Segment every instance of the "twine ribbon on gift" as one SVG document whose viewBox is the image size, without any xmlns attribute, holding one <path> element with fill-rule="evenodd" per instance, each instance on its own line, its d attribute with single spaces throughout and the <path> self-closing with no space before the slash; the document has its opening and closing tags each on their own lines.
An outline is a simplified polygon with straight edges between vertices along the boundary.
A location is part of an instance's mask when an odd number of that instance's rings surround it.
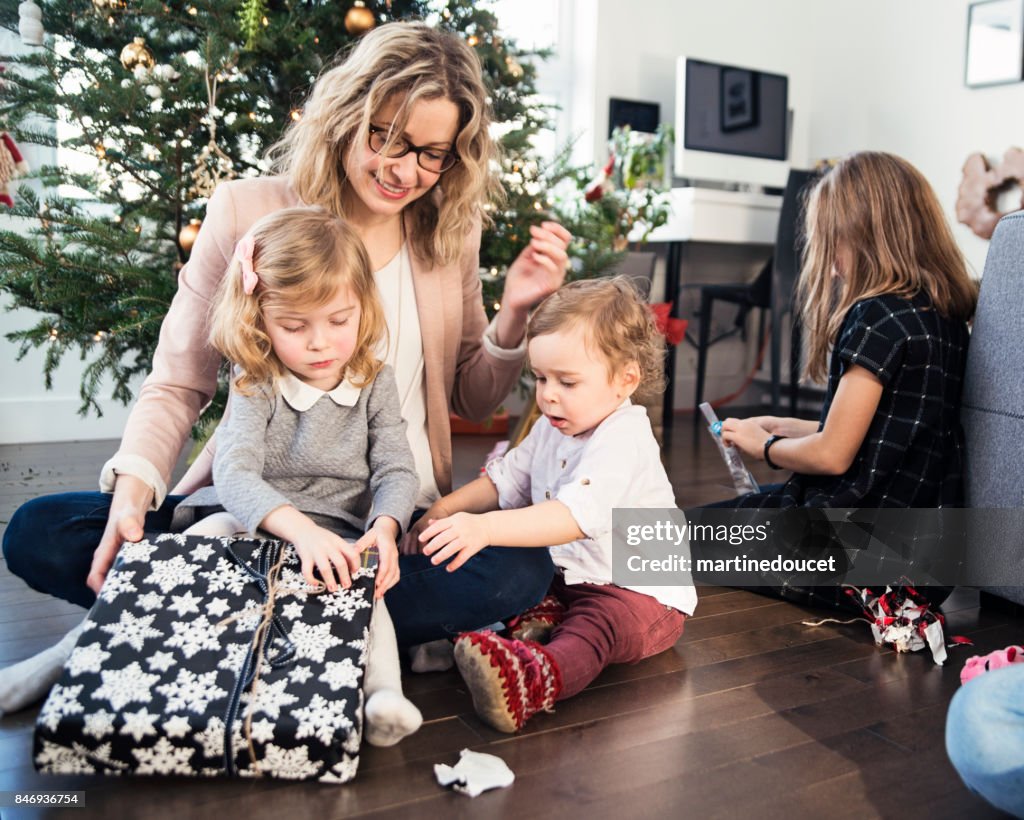
<svg viewBox="0 0 1024 820">
<path fill-rule="evenodd" d="M 258 777 L 261 773 L 252 735 L 252 718 L 255 711 L 262 667 L 266 664 L 273 669 L 282 668 L 295 660 L 296 648 L 275 610 L 276 599 L 280 595 L 297 592 L 316 595 L 326 591 L 326 585 L 321 581 L 298 589 L 280 581 L 280 574 L 285 562 L 285 555 L 281 541 L 272 540 L 261 543 L 255 568 L 238 556 L 230 546 L 226 547 L 227 556 L 253 578 L 263 593 L 264 599 L 260 611 L 260 622 L 256 628 L 243 664 L 231 693 L 225 718 L 224 757 L 226 774 L 233 776 L 236 772 L 232 741 L 233 726 L 238 719 L 242 693 L 248 689 L 250 693 L 250 702 L 244 719 L 243 730 L 252 766 Z M 360 559 L 361 568 L 366 569 L 376 565 L 376 547 L 362 552 Z M 218 626 L 226 625 L 245 615 L 248 611 L 230 616 L 219 622 Z M 279 651 L 271 653 L 275 642 L 280 644 Z"/>
<path fill-rule="evenodd" d="M 252 567 L 235 553 L 231 546 L 227 546 L 226 553 L 230 559 L 252 577 L 265 596 L 260 611 L 260 622 L 256 628 L 243 664 L 231 693 L 225 718 L 224 756 L 225 770 L 228 775 L 236 774 L 232 737 L 234 724 L 238 718 L 242 693 L 248 689 L 250 693 L 250 703 L 245 716 L 243 727 L 251 763 L 257 775 L 261 773 L 252 736 L 252 717 L 255 709 L 262 667 L 267 664 L 275 670 L 294 662 L 296 648 L 275 610 L 275 603 L 278 595 L 296 591 L 293 587 L 280 584 L 280 573 L 286 560 L 280 541 L 267 541 L 262 544 L 258 554 L 256 567 Z M 219 625 L 224 625 L 240 617 L 242 612 L 222 620 Z M 306 589 L 307 593 L 317 594 L 327 588 L 321 584 L 318 588 Z M 281 646 L 274 652 L 275 641 Z"/>
</svg>

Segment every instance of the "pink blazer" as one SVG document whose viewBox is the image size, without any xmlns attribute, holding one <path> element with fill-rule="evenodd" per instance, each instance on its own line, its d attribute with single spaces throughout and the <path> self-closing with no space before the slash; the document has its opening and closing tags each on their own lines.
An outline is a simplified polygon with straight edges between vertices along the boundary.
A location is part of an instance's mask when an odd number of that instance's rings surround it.
<svg viewBox="0 0 1024 820">
<path fill-rule="evenodd" d="M 129 417 L 118 453 L 142 456 L 154 466 L 166 482 L 197 418 L 214 394 L 221 355 L 209 345 L 209 311 L 216 289 L 230 262 L 236 241 L 262 216 L 282 208 L 302 205 L 288 180 L 280 176 L 232 181 L 220 185 L 211 198 L 189 261 L 180 272 L 177 292 L 162 325 L 152 371 L 145 381 Z M 472 421 L 484 419 L 508 396 L 521 370 L 521 360 L 501 360 L 487 353 L 481 341 L 488 322 L 483 309 L 479 269 L 480 225 L 467 235 L 461 257 L 456 263 L 434 267 L 412 252 L 412 274 L 424 349 L 427 427 L 435 481 L 442 494 L 451 491 L 451 447 L 449 409 Z"/>
</svg>

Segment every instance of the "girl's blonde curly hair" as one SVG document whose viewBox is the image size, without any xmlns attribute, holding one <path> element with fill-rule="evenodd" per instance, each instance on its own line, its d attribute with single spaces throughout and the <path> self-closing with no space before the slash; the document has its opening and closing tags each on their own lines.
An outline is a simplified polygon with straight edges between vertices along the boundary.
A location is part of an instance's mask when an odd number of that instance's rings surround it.
<svg viewBox="0 0 1024 820">
<path fill-rule="evenodd" d="M 527 341 L 539 336 L 581 327 L 587 344 L 606 359 L 610 379 L 631 361 L 637 364 L 641 375 L 634 396 L 641 401 L 665 390 L 664 361 L 665 349 L 663 336 L 657 328 L 653 313 L 630 279 L 624 276 L 573 281 L 565 285 L 545 299 L 535 311 L 528 324 Z"/>
<path fill-rule="evenodd" d="M 233 379 L 233 387 L 244 394 L 251 394 L 255 388 L 268 385 L 288 371 L 274 353 L 263 316 L 267 307 L 286 305 L 300 309 L 312 309 L 330 302 L 342 287 L 349 287 L 360 306 L 360 321 L 355 351 L 347 366 L 347 376 L 357 387 L 365 387 L 376 377 L 383 365 L 373 351 L 388 332 L 369 259 L 361 240 L 349 225 L 318 208 L 290 208 L 277 211 L 256 222 L 250 230 L 254 243 L 252 262 L 258 281 L 254 291 L 246 295 L 240 262 L 234 258 L 216 294 L 211 320 L 210 343 L 241 371 Z"/>
</svg>

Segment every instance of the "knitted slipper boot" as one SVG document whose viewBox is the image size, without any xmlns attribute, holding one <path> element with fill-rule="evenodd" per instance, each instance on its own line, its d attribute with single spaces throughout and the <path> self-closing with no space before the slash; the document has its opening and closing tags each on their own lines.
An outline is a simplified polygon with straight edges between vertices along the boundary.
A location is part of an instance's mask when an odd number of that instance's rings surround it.
<svg viewBox="0 0 1024 820">
<path fill-rule="evenodd" d="M 501 732 L 512 733 L 519 731 L 528 719 L 539 711 L 551 711 L 561 687 L 561 674 L 553 659 L 539 644 L 501 637 L 489 631 L 463 633 L 455 642 L 455 660 L 472 697 L 475 711 L 484 722 Z"/>
<path fill-rule="evenodd" d="M 566 609 L 565 605 L 553 595 L 547 595 L 542 601 L 509 621 L 507 625 L 507 632 L 510 637 L 520 640 L 525 640 L 546 643 L 553 628 L 563 620 Z"/>
</svg>

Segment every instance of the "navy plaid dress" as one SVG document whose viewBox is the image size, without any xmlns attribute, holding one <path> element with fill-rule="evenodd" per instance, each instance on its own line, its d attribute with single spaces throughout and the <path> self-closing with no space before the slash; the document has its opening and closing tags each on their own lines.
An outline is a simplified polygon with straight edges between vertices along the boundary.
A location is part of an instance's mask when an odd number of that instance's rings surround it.
<svg viewBox="0 0 1024 820">
<path fill-rule="evenodd" d="M 751 494 L 736 500 L 739 507 L 957 507 L 963 505 L 964 434 L 958 417 L 969 336 L 966 322 L 947 319 L 930 307 L 930 300 L 922 293 L 909 300 L 887 294 L 856 302 L 848 311 L 831 356 L 827 392 L 818 427 L 822 430 L 841 377 L 852 364 L 871 371 L 883 383 L 884 390 L 864 441 L 849 469 L 841 476 L 795 475 L 776 492 Z"/>
</svg>

